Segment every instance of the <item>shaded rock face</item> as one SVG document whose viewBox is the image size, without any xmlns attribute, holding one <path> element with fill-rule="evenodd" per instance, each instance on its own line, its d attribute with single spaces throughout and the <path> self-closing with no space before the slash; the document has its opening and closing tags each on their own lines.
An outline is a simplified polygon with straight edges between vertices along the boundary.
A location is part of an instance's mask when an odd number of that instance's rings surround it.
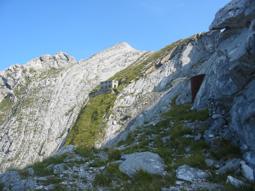
<svg viewBox="0 0 255 191">
<path fill-rule="evenodd" d="M 221 129 L 226 125 L 225 138 L 231 139 L 236 143 L 250 151 L 255 152 L 254 112 L 255 104 L 254 96 L 255 52 L 255 1 L 251 0 L 233 0 L 218 12 L 210 27 L 211 31 L 207 33 L 198 35 L 190 40 L 180 44 L 158 61 L 162 66 L 133 82 L 122 91 L 115 102 L 110 116 L 107 120 L 107 126 L 106 134 L 99 146 L 105 145 L 110 146 L 126 138 L 129 132 L 145 123 L 153 123 L 158 120 L 157 116 L 162 112 L 170 108 L 172 100 L 176 98 L 177 104 L 191 102 L 190 78 L 197 75 L 204 74 L 205 78 L 197 94 L 193 104 L 193 109 L 200 109 L 208 107 L 208 99 L 214 97 L 224 110 L 224 123 L 216 128 Z M 128 118 L 124 117 L 128 114 Z"/>
<path fill-rule="evenodd" d="M 215 50 L 219 33 L 217 32 L 207 32 L 209 33 L 200 34 L 193 36 L 181 42 L 167 54 L 156 61 L 162 64 L 162 66 L 147 73 L 137 80 L 129 84 L 118 96 L 114 104 L 111 115 L 107 120 L 107 127 L 104 139 L 101 142 L 98 146 L 110 146 L 125 138 L 129 132 L 146 122 L 151 122 L 159 120 L 159 115 L 170 108 L 172 100 L 175 98 L 177 104 L 191 103 L 191 91 L 190 78 L 196 75 L 203 74 L 205 65 L 207 65 L 207 60 L 209 57 Z M 126 115 L 130 116 L 126 120 L 122 120 Z"/>
<path fill-rule="evenodd" d="M 64 53 L 60 53 L 53 56 L 45 56 L 35 59 L 24 65 L 16 65 L 1 73 L 0 80 L 0 172 L 10 167 L 23 167 L 26 165 L 42 159 L 50 155 L 60 147 L 64 140 L 69 130 L 75 122 L 80 110 L 86 102 L 90 91 L 96 87 L 100 82 L 106 80 L 138 59 L 144 52 L 137 51 L 131 47 L 126 43 L 122 43 L 115 46 L 93 56 L 90 59 L 78 62 L 76 60 Z"/>
<path fill-rule="evenodd" d="M 231 126 L 239 136 L 242 143 L 243 144 L 247 145 L 254 153 L 255 151 L 255 127 L 254 129 L 255 121 L 255 81 L 253 80 L 243 91 L 241 95 L 239 95 L 234 99 L 234 103 L 232 108 L 231 111 L 232 119 Z"/>
<path fill-rule="evenodd" d="M 255 56 L 254 47 L 254 35 L 255 1 L 244 0 L 240 1 L 233 1 L 217 13 L 214 21 L 211 26 L 212 29 L 222 29 L 227 26 L 231 28 L 221 33 L 219 38 L 221 39 L 217 51 L 208 62 L 211 62 L 210 66 L 207 73 L 207 78 L 200 91 L 195 102 L 195 108 L 204 107 L 206 104 L 206 99 L 214 96 L 229 110 L 230 122 L 230 130 L 239 136 L 235 137 L 235 141 L 240 142 L 240 145 L 245 145 L 248 150 L 255 151 L 254 110 L 254 87 L 255 89 L 254 78 L 255 69 L 254 60 Z M 247 25 L 243 24 L 247 21 Z"/>
<path fill-rule="evenodd" d="M 157 115 L 169 108 L 173 98 L 176 98 L 177 104 L 191 102 L 190 78 L 197 75 L 204 74 L 205 78 L 194 100 L 193 109 L 200 109 L 208 107 L 208 99 L 214 97 L 222 106 L 226 115 L 230 120 L 226 121 L 230 124 L 226 137 L 231 138 L 231 136 L 236 134 L 235 142 L 239 142 L 247 146 L 249 150 L 254 151 L 255 147 L 254 140 L 254 104 L 254 85 L 253 81 L 255 72 L 255 67 L 254 63 L 255 57 L 255 24 L 254 17 L 255 2 L 251 0 L 233 0 L 217 13 L 215 18 L 210 28 L 214 29 L 207 33 L 198 35 L 190 40 L 180 44 L 158 61 L 162 66 L 156 70 L 145 75 L 132 83 L 122 91 L 115 102 L 112 113 L 108 120 L 107 126 L 106 135 L 100 146 L 103 145 L 109 146 L 125 138 L 130 130 L 142 125 L 146 122 L 150 122 L 157 121 Z M 126 114 L 128 117 L 126 121 L 120 121 Z M 228 30 L 221 30 L 226 28 Z"/>
</svg>

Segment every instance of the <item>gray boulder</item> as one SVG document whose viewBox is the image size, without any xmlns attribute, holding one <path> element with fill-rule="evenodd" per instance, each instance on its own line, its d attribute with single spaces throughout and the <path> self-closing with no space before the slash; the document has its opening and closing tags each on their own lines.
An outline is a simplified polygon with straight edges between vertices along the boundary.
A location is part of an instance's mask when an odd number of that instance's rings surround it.
<svg viewBox="0 0 255 191">
<path fill-rule="evenodd" d="M 164 163 L 160 156 L 157 154 L 149 152 L 140 152 L 142 153 L 137 153 L 129 154 L 122 156 L 122 160 L 123 159 L 125 160 L 120 164 L 119 169 L 122 172 L 126 174 L 131 177 L 131 176 L 135 175 L 138 171 L 143 171 L 152 174 L 164 175 L 165 173 L 165 168 Z"/>
<path fill-rule="evenodd" d="M 217 161 L 216 161 L 212 159 L 205 159 L 205 162 L 208 167 L 212 167 L 216 165 Z"/>
<path fill-rule="evenodd" d="M 235 171 L 240 168 L 240 164 L 241 160 L 239 159 L 233 159 L 226 161 L 226 162 L 224 166 L 223 166 L 218 170 L 217 171 L 218 174 L 224 174 L 231 171 Z"/>
<path fill-rule="evenodd" d="M 241 171 L 244 177 L 250 181 L 253 182 L 255 182 L 254 171 L 254 169 L 253 169 L 249 166 L 243 161 L 241 163 Z"/>
<path fill-rule="evenodd" d="M 238 188 L 242 186 L 244 186 L 244 182 L 236 178 L 231 176 L 227 176 L 227 181 L 225 181 L 229 184 L 233 185 L 233 186 Z"/>
<path fill-rule="evenodd" d="M 255 17 L 255 1 L 253 0 L 233 0 L 217 12 L 215 18 L 210 27 L 210 30 L 221 29 L 229 27 L 230 28 L 237 28 L 244 27 L 248 24 L 246 23 L 252 20 L 251 19 Z"/>
<path fill-rule="evenodd" d="M 246 162 L 250 165 L 254 167 L 255 167 L 255 153 L 253 152 L 246 152 L 243 157 Z"/>
<path fill-rule="evenodd" d="M 187 165 L 183 165 L 179 167 L 178 168 L 176 171 L 176 177 L 181 180 L 189 181 L 190 182 L 197 181 L 205 179 L 209 177 L 209 174 L 206 172 L 196 168 L 191 167 Z"/>
</svg>

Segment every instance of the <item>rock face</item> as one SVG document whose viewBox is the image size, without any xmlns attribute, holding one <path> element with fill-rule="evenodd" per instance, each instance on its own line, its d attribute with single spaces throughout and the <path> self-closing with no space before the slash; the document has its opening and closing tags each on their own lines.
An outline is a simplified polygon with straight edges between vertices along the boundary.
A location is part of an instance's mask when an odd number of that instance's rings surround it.
<svg viewBox="0 0 255 191">
<path fill-rule="evenodd" d="M 210 29 L 214 29 L 231 28 L 238 28 L 245 27 L 250 24 L 249 23 L 255 16 L 255 2 L 252 0 L 233 0 L 229 3 L 216 14 L 216 17 L 212 24 L 211 23 Z"/>
<path fill-rule="evenodd" d="M 26 165 L 42 159 L 50 155 L 60 147 L 64 140 L 69 130 L 75 122 L 80 111 L 84 104 L 87 100 L 89 92 L 94 88 L 102 81 L 106 80 L 112 76 L 117 72 L 127 67 L 139 58 L 144 52 L 137 51 L 126 43 L 121 43 L 91 57 L 90 59 L 78 62 L 76 60 L 64 53 L 60 53 L 53 56 L 45 56 L 35 59 L 24 65 L 16 65 L 1 73 L 0 78 L 0 172 L 10 167 L 23 167 Z"/>
<path fill-rule="evenodd" d="M 191 102 L 190 78 L 197 75 L 204 74 L 205 78 L 196 96 L 193 106 L 194 110 L 208 107 L 208 99 L 213 97 L 222 108 L 223 118 L 222 122 L 216 125 L 218 130 L 223 130 L 226 137 L 231 139 L 242 147 L 243 145 L 248 151 L 255 152 L 254 111 L 254 90 L 255 86 L 254 82 L 255 64 L 254 66 L 255 53 L 254 49 L 255 19 L 254 13 L 255 5 L 253 0 L 233 0 L 217 13 L 208 33 L 197 35 L 176 44 L 176 46 L 154 62 L 161 67 L 148 71 L 141 77 L 130 84 L 119 94 L 112 110 L 113 111 L 107 121 L 107 128 L 104 140 L 98 146 L 104 145 L 109 146 L 127 137 L 128 132 L 135 128 L 140 126 L 147 122 L 157 121 L 157 116 L 168 108 L 175 97 L 177 104 Z M 227 129 L 223 129 L 224 125 Z"/>
<path fill-rule="evenodd" d="M 54 56 L 44 56 L 36 59 L 23 66 L 17 65 L 0 74 L 0 171 L 10 167 L 21 167 L 25 165 L 47 157 L 61 146 L 69 130 L 73 126 L 82 107 L 87 101 L 89 92 L 97 86 L 99 82 L 108 79 L 131 64 L 139 58 L 150 56 L 143 71 L 142 75 L 138 76 L 119 92 L 110 113 L 105 116 L 106 127 L 104 137 L 96 143 L 98 147 L 106 146 L 111 147 L 127 137 L 129 132 L 145 124 L 153 124 L 159 120 L 160 114 L 170 108 L 174 100 L 176 104 L 191 103 L 191 96 L 190 79 L 195 76 L 203 74 L 205 77 L 193 103 L 193 109 L 208 108 L 208 99 L 213 97 L 222 110 L 219 114 L 220 120 L 216 121 L 210 128 L 213 137 L 219 136 L 213 134 L 223 129 L 228 138 L 237 144 L 251 156 L 255 154 L 255 132 L 254 128 L 255 120 L 255 67 L 254 63 L 255 57 L 255 0 L 233 0 L 219 11 L 216 15 L 209 32 L 198 34 L 186 39 L 178 41 L 154 54 L 148 54 L 135 50 L 125 43 L 120 44 L 98 54 L 87 60 L 78 62 L 71 57 L 63 53 L 59 53 Z M 250 165 L 254 165 L 248 157 L 245 161 Z"/>
<path fill-rule="evenodd" d="M 203 34 L 199 34 L 173 44 L 171 49 L 165 54 L 153 63 L 160 63 L 160 68 L 149 68 L 142 77 L 129 84 L 118 96 L 113 108 L 110 116 L 107 121 L 107 127 L 105 137 L 101 144 L 99 146 L 103 145 L 110 146 L 126 137 L 128 132 L 134 128 L 147 122 L 155 121 L 162 112 L 168 110 L 173 99 L 176 98 L 177 104 L 191 103 L 190 77 L 204 73 L 204 67 L 208 64 L 207 59 L 215 50 L 217 37 L 220 33 L 216 32 L 210 32 Z M 128 131 L 122 131 L 126 129 Z"/>
<path fill-rule="evenodd" d="M 142 171 L 152 174 L 164 175 L 165 170 L 164 163 L 158 154 L 153 153 L 149 152 L 142 152 L 140 153 L 134 153 L 122 156 L 123 160 L 124 160 L 120 165 L 119 167 L 120 171 L 128 175 L 128 176 L 132 176 L 136 174 L 137 172 Z"/>
</svg>

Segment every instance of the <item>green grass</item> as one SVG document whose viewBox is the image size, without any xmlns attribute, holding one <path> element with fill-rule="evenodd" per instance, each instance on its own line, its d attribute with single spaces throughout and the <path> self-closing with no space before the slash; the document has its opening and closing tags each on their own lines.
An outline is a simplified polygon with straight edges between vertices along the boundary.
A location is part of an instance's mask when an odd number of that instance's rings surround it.
<svg viewBox="0 0 255 191">
<path fill-rule="evenodd" d="M 112 94 L 104 94 L 94 97 L 92 97 L 89 102 L 81 112 L 76 123 L 69 134 L 66 141 L 66 144 L 73 144 L 79 146 L 88 148 L 92 148 L 97 140 L 99 140 L 103 137 L 104 133 L 104 129 L 106 125 L 105 121 L 105 117 L 110 114 L 110 110 L 116 98 L 116 95 Z"/>
<path fill-rule="evenodd" d="M 119 170 L 118 165 L 114 164 L 111 164 L 101 173 L 96 176 L 94 182 L 94 186 L 102 186 L 110 188 L 110 190 L 127 191 L 159 191 L 164 186 L 169 186 L 169 184 L 173 184 L 175 181 L 175 177 L 170 175 L 166 176 L 152 175 L 147 173 L 143 171 L 138 171 L 133 177 L 129 177 L 121 172 Z"/>
<path fill-rule="evenodd" d="M 239 188 L 237 188 L 231 185 L 227 184 L 225 184 L 224 187 L 226 191 L 254 191 L 255 189 L 255 184 L 245 185 L 247 186 L 242 186 Z"/>
<path fill-rule="evenodd" d="M 2 124 L 10 111 L 12 107 L 12 103 L 9 97 L 5 97 L 0 103 L 0 124 Z"/>
<path fill-rule="evenodd" d="M 173 104 L 171 107 L 171 110 L 170 110 L 164 114 L 164 117 L 168 118 L 174 121 L 181 121 L 185 120 L 194 121 L 203 121 L 209 118 L 208 110 L 207 109 L 203 110 L 195 111 L 197 110 L 191 110 L 191 105 L 189 104 L 181 105 L 177 105 Z"/>
<path fill-rule="evenodd" d="M 134 177 L 133 177 L 128 181 L 124 181 L 121 190 L 126 191 L 160 191 L 162 187 L 165 187 L 175 183 L 175 177 L 173 176 L 164 176 L 154 175 L 147 173 L 143 171 L 140 171 L 136 173 Z"/>
<path fill-rule="evenodd" d="M 0 190 L 3 190 L 4 188 L 4 184 L 2 183 L 0 183 Z"/>
<path fill-rule="evenodd" d="M 104 135 L 104 130 L 106 125 L 105 120 L 111 111 L 111 109 L 117 97 L 115 94 L 102 94 L 104 95 L 99 95 L 90 99 L 88 103 L 82 110 L 76 122 L 68 136 L 66 140 L 66 144 L 73 144 L 77 146 L 83 146 L 81 147 L 91 148 L 95 145 L 96 141 L 100 140 Z M 147 53 L 145 54 L 133 64 L 129 66 L 125 69 L 119 72 L 113 76 L 110 80 L 119 80 L 119 86 L 116 91 L 116 95 L 119 92 L 134 80 L 137 80 L 146 74 L 159 60 L 168 54 L 176 47 L 186 44 L 191 41 L 195 37 L 190 37 L 190 38 L 183 40 L 178 41 L 164 48 L 157 52 L 149 54 Z M 95 90 L 99 88 L 96 86 Z"/>
<path fill-rule="evenodd" d="M 90 98 L 89 102 L 87 104 L 82 110 L 74 126 L 68 136 L 65 144 L 72 144 L 83 147 L 91 148 L 95 145 L 96 141 L 101 139 L 104 135 L 104 129 L 106 125 L 105 120 L 110 113 L 113 105 L 117 97 L 117 94 L 102 94 L 104 95 L 99 95 L 95 97 Z M 143 62 L 138 62 L 121 71 L 115 75 L 112 79 L 119 80 L 120 84 L 117 91 L 121 91 L 125 87 L 133 80 L 137 79 L 141 74 L 145 65 L 147 65 Z"/>
<path fill-rule="evenodd" d="M 219 140 L 213 144 L 215 144 L 215 146 L 210 151 L 213 157 L 214 157 L 218 160 L 222 159 L 226 160 L 228 159 L 241 157 L 242 154 L 241 153 L 240 148 L 234 145 L 228 141 L 226 140 Z"/>
<path fill-rule="evenodd" d="M 99 186 L 109 186 L 111 183 L 112 182 L 111 177 L 107 176 L 103 174 L 97 174 L 94 180 L 94 185 Z"/>
<path fill-rule="evenodd" d="M 108 151 L 108 155 L 109 161 L 113 161 L 120 160 L 121 156 L 121 151 L 119 150 L 109 149 Z"/>
<path fill-rule="evenodd" d="M 175 125 L 171 130 L 171 137 L 175 138 L 173 139 L 179 138 L 185 135 L 189 135 L 192 134 L 192 129 L 182 126 L 184 125 L 179 124 L 175 124 Z"/>
<path fill-rule="evenodd" d="M 94 186 L 107 186 L 111 187 L 112 181 L 112 180 L 117 181 L 124 181 L 128 180 L 128 177 L 126 175 L 119 171 L 118 165 L 116 164 L 109 164 L 111 165 L 107 165 L 107 166 L 102 173 L 96 175 L 94 182 Z"/>
<path fill-rule="evenodd" d="M 54 156 L 44 160 L 45 161 L 39 162 L 38 162 L 34 164 L 31 166 L 33 169 L 36 175 L 41 176 L 45 176 L 54 174 L 53 173 L 53 172 L 51 168 L 48 168 L 48 166 L 52 164 L 56 164 L 63 163 L 64 159 L 65 159 L 66 155 L 63 155 L 59 156 Z"/>
<path fill-rule="evenodd" d="M 74 151 L 76 152 L 74 153 L 81 155 L 82 157 L 89 158 L 94 158 L 94 156 L 97 151 L 95 148 L 89 148 L 78 146 L 77 146 Z"/>
<path fill-rule="evenodd" d="M 205 163 L 205 157 L 204 155 L 205 151 L 209 149 L 209 146 L 204 140 L 196 141 L 192 138 L 186 137 L 186 135 L 194 136 L 196 135 L 191 128 L 186 127 L 182 124 L 184 120 L 205 120 L 208 118 L 208 114 L 207 110 L 201 111 L 190 111 L 190 105 L 173 105 L 170 110 L 166 112 L 161 115 L 161 120 L 154 126 L 140 127 L 135 130 L 129 134 L 128 139 L 119 143 L 119 145 L 132 145 L 135 139 L 138 144 L 129 147 L 121 152 L 125 153 L 129 153 L 146 151 L 150 151 L 158 154 L 162 157 L 165 162 L 168 171 L 173 173 L 178 166 L 185 164 L 195 167 L 206 169 L 207 167 Z M 168 142 L 162 142 L 162 138 L 168 136 L 171 138 Z M 189 154 L 185 153 L 185 150 L 189 146 L 190 150 Z M 149 146 L 151 142 L 153 142 L 153 146 Z M 204 131 L 206 127 L 201 127 Z M 138 135 L 142 134 L 142 136 Z"/>
</svg>

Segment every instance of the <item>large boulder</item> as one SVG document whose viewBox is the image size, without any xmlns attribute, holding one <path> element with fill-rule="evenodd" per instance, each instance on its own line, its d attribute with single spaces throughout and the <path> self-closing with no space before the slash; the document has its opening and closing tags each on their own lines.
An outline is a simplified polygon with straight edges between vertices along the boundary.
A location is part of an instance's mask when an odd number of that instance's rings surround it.
<svg viewBox="0 0 255 191">
<path fill-rule="evenodd" d="M 191 167 L 187 165 L 183 165 L 179 167 L 178 167 L 176 171 L 176 177 L 181 180 L 189 181 L 190 182 L 203 180 L 209 177 L 209 174 L 206 172 L 196 168 Z"/>
<path fill-rule="evenodd" d="M 138 153 L 139 152 L 136 153 L 128 154 L 121 157 L 125 160 L 119 166 L 120 171 L 126 174 L 131 177 L 132 176 L 136 174 L 137 172 L 142 171 L 146 172 L 150 174 L 164 175 L 165 173 L 165 168 L 164 163 L 160 156 L 158 154 L 149 152 L 142 152 Z"/>
<path fill-rule="evenodd" d="M 241 171 L 244 177 L 248 180 L 252 182 L 255 182 L 254 169 L 249 166 L 243 161 L 241 163 Z"/>
<path fill-rule="evenodd" d="M 226 181 L 227 183 L 232 185 L 237 188 L 239 188 L 243 186 L 244 186 L 244 182 L 236 178 L 231 176 L 227 176 L 227 180 Z"/>
<path fill-rule="evenodd" d="M 226 161 L 224 165 L 219 169 L 218 168 L 217 173 L 222 174 L 223 174 L 233 171 L 237 171 L 235 170 L 239 169 L 241 160 L 239 159 L 231 159 L 227 161 Z"/>
<path fill-rule="evenodd" d="M 250 22 L 255 16 L 255 1 L 253 0 L 233 0 L 217 12 L 215 18 L 210 27 L 210 30 L 220 29 L 227 28 L 236 28 L 245 27 L 249 21 Z"/>
</svg>

